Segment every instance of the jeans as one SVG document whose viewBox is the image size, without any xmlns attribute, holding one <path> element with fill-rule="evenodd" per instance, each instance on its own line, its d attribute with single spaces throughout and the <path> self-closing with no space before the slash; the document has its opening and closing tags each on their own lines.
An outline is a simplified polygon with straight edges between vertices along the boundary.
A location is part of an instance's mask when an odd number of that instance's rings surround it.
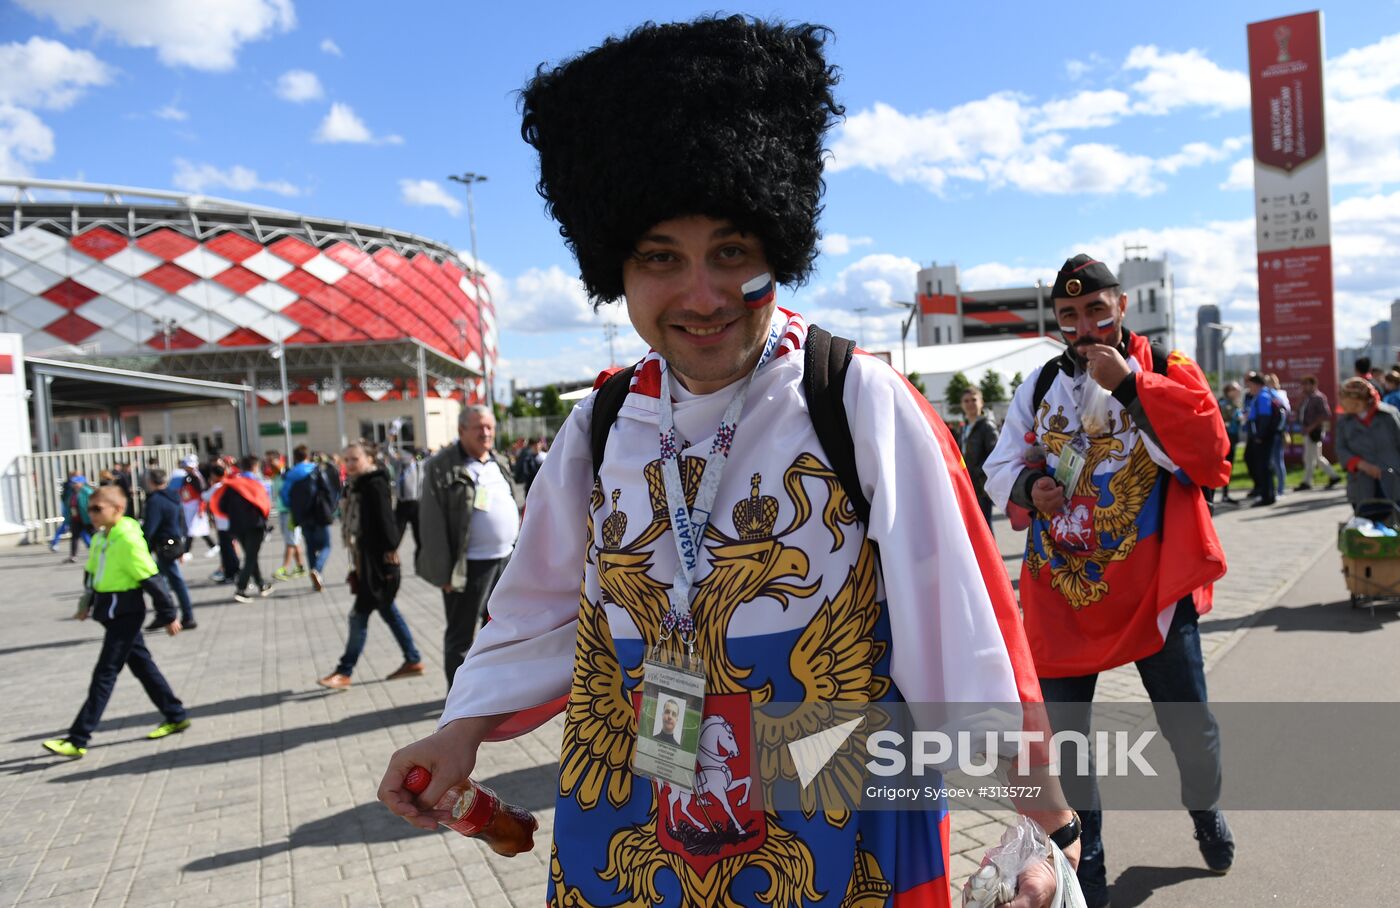
<svg viewBox="0 0 1400 908">
<path fill-rule="evenodd" d="M 309 569 L 321 573 L 329 556 L 331 543 L 329 526 L 323 525 L 305 525 L 301 526 L 306 549 L 306 556 Z"/>
<path fill-rule="evenodd" d="M 235 589 L 241 591 L 249 588 L 249 584 L 255 581 L 258 589 L 265 585 L 260 569 L 258 558 L 265 531 L 262 526 L 238 533 L 238 540 L 243 552 L 243 563 L 235 584 Z"/>
<path fill-rule="evenodd" d="M 1311 486 L 1316 470 L 1320 466 L 1330 479 L 1340 479 L 1339 474 L 1322 453 L 1322 441 L 1314 441 L 1304 436 L 1303 445 L 1303 477 L 1300 483 Z"/>
<path fill-rule="evenodd" d="M 1208 699 L 1196 612 L 1189 595 L 1178 602 L 1164 645 L 1158 652 L 1135 663 L 1144 686 L 1153 703 L 1208 703 Z M 1182 778 L 1182 801 L 1195 810 L 1217 804 L 1222 782 L 1218 724 L 1207 706 L 1199 709 L 1176 709 L 1157 712 L 1162 731 L 1170 744 Z M 1090 752 L 1090 773 L 1087 779 L 1062 778 L 1070 802 L 1089 806 L 1079 809 L 1082 822 L 1082 848 L 1078 876 L 1088 895 L 1106 891 L 1107 881 L 1102 835 L 1103 820 Z M 1046 704 L 1070 704 L 1049 707 L 1055 731 L 1074 730 L 1086 735 L 1090 733 L 1091 707 L 1097 675 L 1039 679 Z"/>
<path fill-rule="evenodd" d="M 156 557 L 159 573 L 166 581 L 180 611 L 181 624 L 188 625 L 194 622 L 191 601 L 187 586 L 182 574 L 179 560 L 170 560 Z"/>
<path fill-rule="evenodd" d="M 98 724 L 109 700 L 119 673 L 124 664 L 137 677 L 151 701 L 169 722 L 178 722 L 186 719 L 186 710 L 156 665 L 142 637 L 143 612 L 132 612 L 107 620 L 99 618 L 106 630 L 97 664 L 94 668 L 88 696 L 70 728 L 68 739 L 77 746 L 85 748 Z"/>
<path fill-rule="evenodd" d="M 1284 451 L 1287 433 L 1281 432 L 1275 435 L 1271 453 L 1277 495 L 1284 494 L 1286 482 L 1286 472 L 1284 460 Z"/>
<path fill-rule="evenodd" d="M 468 560 L 466 585 L 463 591 L 443 591 L 446 625 L 443 648 L 444 667 L 449 691 L 456 673 L 472 644 L 479 618 L 486 615 L 487 602 L 507 561 L 507 557 L 502 559 Z"/>
<path fill-rule="evenodd" d="M 352 608 L 349 617 L 349 632 L 345 650 L 335 671 L 340 674 L 350 676 L 365 646 L 369 621 L 371 613 Z M 421 661 L 421 656 L 415 645 L 411 632 L 395 603 L 391 602 L 386 606 L 376 609 L 386 623 L 402 651 L 405 662 L 415 663 Z"/>
</svg>

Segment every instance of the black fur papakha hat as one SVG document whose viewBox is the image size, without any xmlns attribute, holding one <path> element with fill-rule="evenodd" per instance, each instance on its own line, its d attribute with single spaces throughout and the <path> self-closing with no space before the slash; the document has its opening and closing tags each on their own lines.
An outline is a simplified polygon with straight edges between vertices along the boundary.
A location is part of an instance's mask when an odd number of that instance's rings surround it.
<svg viewBox="0 0 1400 908">
<path fill-rule="evenodd" d="M 672 217 L 696 215 L 725 219 L 760 238 L 777 283 L 801 283 L 811 271 L 819 235 L 816 224 L 821 210 L 823 136 L 843 111 L 832 95 L 839 73 L 823 58 L 828 29 L 810 24 L 784 25 L 735 16 L 668 24 L 649 23 L 550 69 L 542 66 L 521 93 L 522 135 L 540 154 L 539 191 L 578 263 L 583 281 L 596 306 L 623 296 L 622 266 L 647 228 Z"/>
</svg>

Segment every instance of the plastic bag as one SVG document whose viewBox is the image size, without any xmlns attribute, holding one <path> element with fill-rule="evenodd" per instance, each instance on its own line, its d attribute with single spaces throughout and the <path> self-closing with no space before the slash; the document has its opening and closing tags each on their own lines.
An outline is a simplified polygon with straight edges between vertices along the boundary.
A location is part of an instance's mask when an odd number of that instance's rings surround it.
<svg viewBox="0 0 1400 908">
<path fill-rule="evenodd" d="M 1084 384 L 1080 409 L 1080 424 L 1083 431 L 1091 437 L 1109 433 L 1109 402 L 1113 396 L 1108 390 L 1091 379 L 1087 379 Z"/>
<path fill-rule="evenodd" d="M 964 908 L 988 908 L 1009 902 L 1016 896 L 1016 880 L 1024 870 L 1049 857 L 1055 869 L 1057 888 L 1050 902 L 1050 908 L 1085 908 L 1085 902 L 1074 871 L 1061 850 L 1045 838 L 1043 830 L 1031 819 L 1019 815 L 1016 823 L 1004 832 L 999 844 L 990 849 L 984 857 L 982 865 L 965 883 L 962 892 Z"/>
</svg>

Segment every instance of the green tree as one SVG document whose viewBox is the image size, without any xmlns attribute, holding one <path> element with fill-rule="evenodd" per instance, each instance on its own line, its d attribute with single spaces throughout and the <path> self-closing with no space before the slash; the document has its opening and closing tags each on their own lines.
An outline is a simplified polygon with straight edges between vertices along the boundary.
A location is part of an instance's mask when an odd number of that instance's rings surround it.
<svg viewBox="0 0 1400 908">
<path fill-rule="evenodd" d="M 508 411 L 510 416 L 515 417 L 530 417 L 540 415 L 539 410 L 526 399 L 522 396 L 516 396 L 510 406 Z"/>
<path fill-rule="evenodd" d="M 908 374 L 907 379 L 911 385 L 921 394 L 927 397 L 927 390 L 923 382 L 919 373 L 916 371 Z"/>
<path fill-rule="evenodd" d="M 560 398 L 560 393 L 555 385 L 547 385 L 541 393 L 541 401 L 539 407 L 539 414 L 545 416 L 557 416 L 564 415 L 566 410 Z"/>
<path fill-rule="evenodd" d="M 988 370 L 979 383 L 984 403 L 989 404 L 1003 402 L 1006 398 L 1006 392 L 1001 380 L 1000 374 L 993 370 Z"/>
<path fill-rule="evenodd" d="M 1010 391 L 1013 396 L 1024 381 L 1023 374 L 1018 370 L 1012 377 L 1010 381 Z"/>
<path fill-rule="evenodd" d="M 946 401 L 951 410 L 958 412 L 963 394 L 969 389 L 974 387 L 965 374 L 960 371 L 954 373 L 950 379 L 946 389 L 945 396 Z"/>
</svg>

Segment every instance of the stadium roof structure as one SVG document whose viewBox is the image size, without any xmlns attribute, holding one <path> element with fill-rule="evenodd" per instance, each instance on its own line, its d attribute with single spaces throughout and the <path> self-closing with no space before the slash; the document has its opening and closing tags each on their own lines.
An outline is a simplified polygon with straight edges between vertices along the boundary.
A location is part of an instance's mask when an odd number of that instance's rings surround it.
<svg viewBox="0 0 1400 908">
<path fill-rule="evenodd" d="M 25 334 L 30 349 L 53 350 L 49 355 L 142 370 L 239 381 L 278 369 L 268 352 L 285 347 L 288 375 L 331 377 L 332 369 L 377 379 L 403 379 L 459 385 L 478 395 L 496 354 L 495 309 L 483 277 L 450 246 L 415 234 L 206 196 L 117 185 L 29 179 L 0 179 L 0 278 L 5 294 L 0 310 L 0 329 Z"/>
</svg>

